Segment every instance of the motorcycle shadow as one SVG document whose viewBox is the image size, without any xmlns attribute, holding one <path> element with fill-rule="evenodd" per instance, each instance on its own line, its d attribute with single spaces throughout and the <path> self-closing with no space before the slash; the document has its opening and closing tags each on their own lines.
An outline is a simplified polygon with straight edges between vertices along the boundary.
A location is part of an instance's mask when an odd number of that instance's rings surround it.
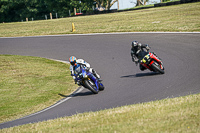
<svg viewBox="0 0 200 133">
<path fill-rule="evenodd" d="M 65 98 L 70 97 L 84 96 L 93 95 L 93 93 L 92 92 L 88 90 L 88 91 L 81 92 L 77 93 L 74 93 L 70 95 L 66 95 L 62 94 L 59 93 L 58 95 Z"/>
<path fill-rule="evenodd" d="M 159 73 L 153 72 L 149 72 L 145 73 L 138 73 L 134 75 L 129 75 L 119 77 L 121 78 L 130 78 L 141 77 L 150 76 L 159 75 Z"/>
<path fill-rule="evenodd" d="M 73 97 L 82 96 L 94 95 L 94 93 L 92 93 L 92 92 L 88 90 L 89 91 L 84 92 L 80 92 L 75 94 Z"/>
</svg>

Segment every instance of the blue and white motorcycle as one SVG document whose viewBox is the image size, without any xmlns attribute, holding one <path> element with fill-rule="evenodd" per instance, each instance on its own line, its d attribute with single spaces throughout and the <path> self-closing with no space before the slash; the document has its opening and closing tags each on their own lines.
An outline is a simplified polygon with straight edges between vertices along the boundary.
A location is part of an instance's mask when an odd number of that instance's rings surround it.
<svg viewBox="0 0 200 133">
<path fill-rule="evenodd" d="M 86 70 L 84 65 L 79 65 L 76 69 L 75 68 L 74 75 L 76 78 L 75 80 L 81 84 L 79 85 L 81 85 L 86 88 L 90 90 L 95 94 L 98 94 L 98 92 L 104 90 L 104 86 L 98 78 L 96 77 L 90 72 Z"/>
</svg>

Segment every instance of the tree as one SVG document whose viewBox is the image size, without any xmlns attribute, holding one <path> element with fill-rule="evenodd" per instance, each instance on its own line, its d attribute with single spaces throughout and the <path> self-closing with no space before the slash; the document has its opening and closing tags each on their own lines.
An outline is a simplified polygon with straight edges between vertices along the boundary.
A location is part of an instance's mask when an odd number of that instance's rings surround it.
<svg viewBox="0 0 200 133">
<path fill-rule="evenodd" d="M 119 0 L 113 0 L 115 1 L 109 0 L 93 0 L 96 2 L 96 6 L 97 8 L 104 7 L 107 9 L 105 10 L 110 10 L 111 6 L 116 2 Z"/>
<path fill-rule="evenodd" d="M 150 1 L 148 0 L 137 0 L 137 2 L 136 6 L 145 5 L 146 5 L 146 2 Z"/>
<path fill-rule="evenodd" d="M 105 7 L 108 11 L 112 5 L 119 0 L 113 0 L 115 1 L 109 0 L 0 0 L 0 22 L 14 22 L 24 20 L 27 18 L 34 18 L 34 20 L 43 19 L 45 19 L 46 14 L 48 17 L 51 12 L 53 16 L 54 19 L 57 12 L 57 17 L 65 17 L 69 16 L 69 10 L 73 11 L 74 7 L 75 8 L 79 11 L 80 8 L 83 13 L 93 12 L 93 8 L 96 3 L 97 7 Z"/>
<path fill-rule="evenodd" d="M 45 15 L 49 15 L 49 13 L 52 13 L 55 17 L 55 13 L 59 14 L 58 15 L 58 17 L 64 17 L 68 16 L 70 7 L 70 1 L 68 0 L 1 0 L 0 3 L 0 22 L 13 22 L 18 21 L 25 20 L 25 18 L 44 19 L 45 17 Z"/>
<path fill-rule="evenodd" d="M 46 10 L 48 11 L 48 14 L 51 13 L 55 14 L 56 13 L 59 15 L 57 16 L 64 17 L 68 16 L 68 15 L 70 8 L 70 1 L 66 0 L 41 0 L 44 1 L 44 5 L 46 6 Z"/>
<path fill-rule="evenodd" d="M 77 10 L 81 9 L 81 11 L 85 12 L 89 12 L 93 11 L 94 1 L 95 0 L 72 0 L 70 1 L 70 5 L 72 8 L 76 8 Z"/>
</svg>

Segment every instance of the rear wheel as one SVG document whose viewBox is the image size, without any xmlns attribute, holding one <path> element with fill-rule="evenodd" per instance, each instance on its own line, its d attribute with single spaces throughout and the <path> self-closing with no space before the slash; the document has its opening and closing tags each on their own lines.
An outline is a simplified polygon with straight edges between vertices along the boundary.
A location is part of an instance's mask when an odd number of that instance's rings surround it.
<svg viewBox="0 0 200 133">
<path fill-rule="evenodd" d="M 85 81 L 85 86 L 95 94 L 98 94 L 98 91 L 96 85 L 91 81 L 85 80 L 84 83 Z"/>
<path fill-rule="evenodd" d="M 156 72 L 160 72 L 158 73 L 164 74 L 165 73 L 163 69 L 161 69 L 159 64 L 158 63 L 154 63 L 151 65 L 152 69 Z"/>
</svg>

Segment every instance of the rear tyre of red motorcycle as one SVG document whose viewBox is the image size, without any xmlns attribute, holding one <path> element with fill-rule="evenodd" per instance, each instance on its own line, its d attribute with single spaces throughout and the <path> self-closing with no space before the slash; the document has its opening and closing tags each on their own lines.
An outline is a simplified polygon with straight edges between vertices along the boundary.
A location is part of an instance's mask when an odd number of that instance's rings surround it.
<svg viewBox="0 0 200 133">
<path fill-rule="evenodd" d="M 165 73 L 163 69 L 162 70 L 158 64 L 157 66 L 154 62 L 151 66 L 152 68 L 155 72 L 159 72 L 160 74 L 164 74 Z"/>
<path fill-rule="evenodd" d="M 98 94 L 98 90 L 97 90 L 96 86 L 91 85 L 88 81 L 88 80 L 83 81 L 85 82 L 85 84 L 86 88 L 87 88 L 93 92 L 94 94 Z"/>
</svg>

